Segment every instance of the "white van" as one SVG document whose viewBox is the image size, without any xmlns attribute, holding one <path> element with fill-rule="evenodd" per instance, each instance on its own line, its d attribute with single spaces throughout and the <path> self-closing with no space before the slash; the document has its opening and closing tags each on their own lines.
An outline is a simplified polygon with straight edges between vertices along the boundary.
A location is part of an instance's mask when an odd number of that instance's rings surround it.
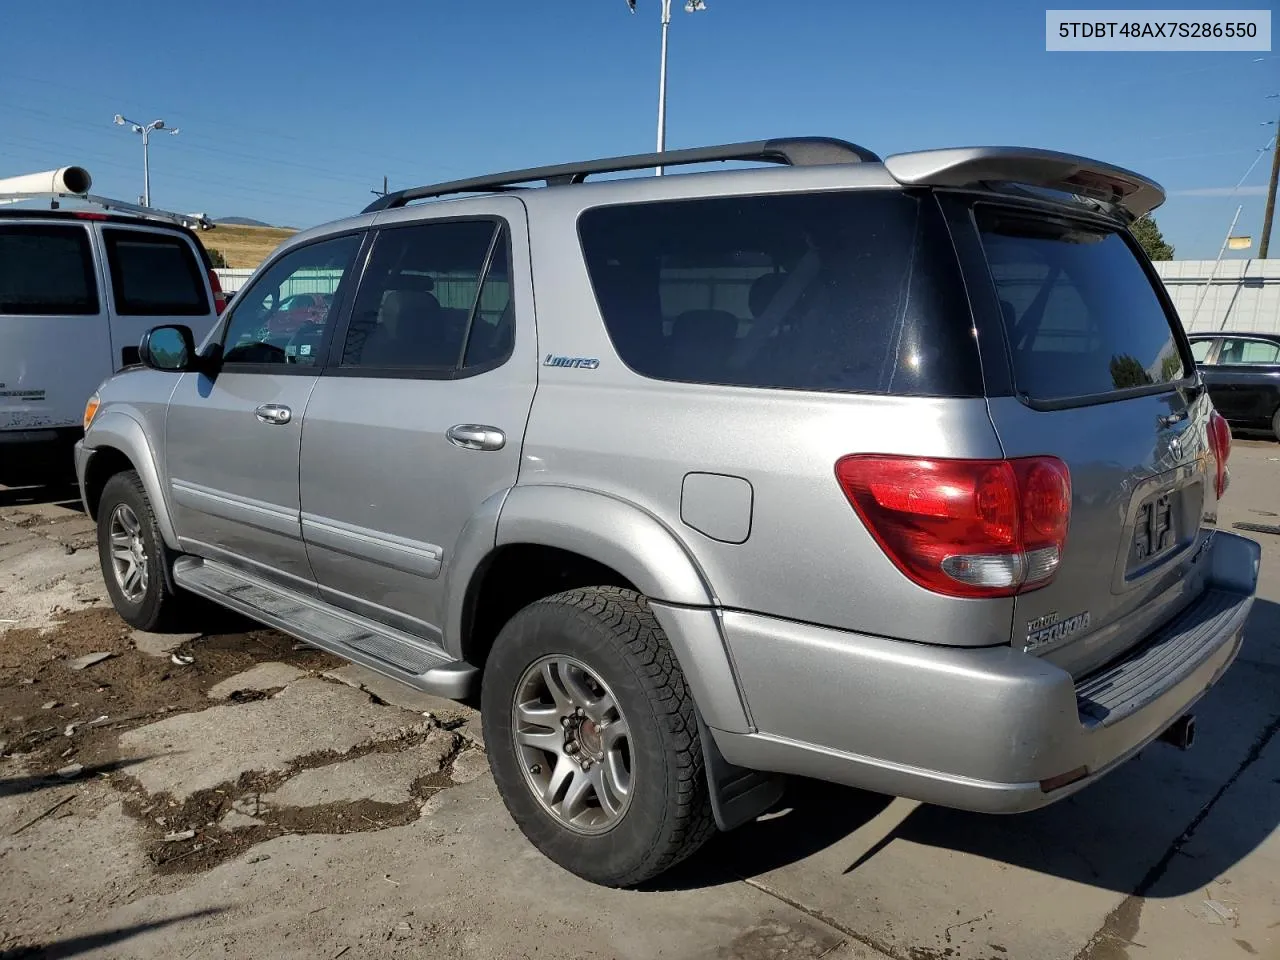
<svg viewBox="0 0 1280 960">
<path fill-rule="evenodd" d="M 184 216 L 88 195 L 90 176 L 80 167 L 0 180 L 0 485 L 40 483 L 73 477 L 72 446 L 81 435 L 85 403 L 102 381 L 124 367 L 138 363 L 137 346 L 144 332 L 155 325 L 176 321 L 190 326 L 199 340 L 211 328 L 226 303 L 208 256 L 189 225 L 212 226 L 203 216 Z M 93 205 L 86 209 L 63 209 L 62 199 Z"/>
</svg>

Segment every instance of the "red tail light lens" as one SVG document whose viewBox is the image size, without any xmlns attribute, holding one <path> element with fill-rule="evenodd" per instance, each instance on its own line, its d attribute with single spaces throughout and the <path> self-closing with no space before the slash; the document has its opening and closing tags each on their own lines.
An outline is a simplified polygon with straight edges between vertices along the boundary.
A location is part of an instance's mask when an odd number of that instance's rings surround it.
<svg viewBox="0 0 1280 960">
<path fill-rule="evenodd" d="M 1229 426 L 1224 418 L 1215 410 L 1210 413 L 1208 432 L 1208 441 L 1216 462 L 1215 486 L 1216 498 L 1221 499 L 1228 485 L 1227 466 L 1231 448 L 1231 435 Z"/>
<path fill-rule="evenodd" d="M 227 298 L 222 290 L 219 279 L 215 270 L 211 268 L 208 271 L 210 286 L 213 296 L 216 315 L 221 316 L 227 304 Z"/>
<path fill-rule="evenodd" d="M 853 455 L 836 462 L 837 480 L 859 516 L 888 557 L 910 579 L 933 592 L 962 597 L 1008 596 L 1045 585 L 1053 578 L 1060 562 L 1070 518 L 1071 492 L 1069 472 L 1063 461 L 1050 457 L 991 460 L 925 459 L 883 455 Z"/>
</svg>

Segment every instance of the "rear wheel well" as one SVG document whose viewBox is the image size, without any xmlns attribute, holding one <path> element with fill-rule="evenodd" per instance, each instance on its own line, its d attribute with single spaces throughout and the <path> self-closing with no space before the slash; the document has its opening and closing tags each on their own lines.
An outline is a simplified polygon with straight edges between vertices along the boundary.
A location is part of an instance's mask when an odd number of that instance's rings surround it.
<svg viewBox="0 0 1280 960">
<path fill-rule="evenodd" d="M 594 586 L 613 586 L 639 592 L 631 582 L 610 567 L 579 554 L 557 548 L 533 544 L 513 544 L 498 548 L 483 563 L 470 583 L 464 606 L 462 629 L 462 651 L 464 660 L 482 669 L 497 634 L 516 612 L 533 602 L 575 588 Z"/>
<path fill-rule="evenodd" d="M 111 477 L 119 473 L 135 469 L 130 459 L 123 452 L 111 447 L 96 448 L 87 466 L 84 484 L 86 504 L 90 517 L 96 519 L 98 508 L 104 488 Z"/>
</svg>

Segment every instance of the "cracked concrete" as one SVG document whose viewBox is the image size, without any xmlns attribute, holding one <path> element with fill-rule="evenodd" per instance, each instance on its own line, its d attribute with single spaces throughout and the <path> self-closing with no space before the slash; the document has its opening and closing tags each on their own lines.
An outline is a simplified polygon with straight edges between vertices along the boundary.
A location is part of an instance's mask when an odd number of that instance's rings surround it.
<svg viewBox="0 0 1280 960">
<path fill-rule="evenodd" d="M 301 679 L 268 699 L 239 704 L 212 707 L 201 712 L 178 715 L 125 733 L 119 738 L 122 757 L 138 761 L 129 767 L 129 773 L 148 794 L 168 793 L 177 801 L 250 772 L 283 772 L 298 757 L 329 751 L 340 755 L 365 745 L 431 729 L 431 722 L 400 711 L 377 707 L 362 691 L 316 679 Z"/>
<path fill-rule="evenodd" d="M 282 688 L 306 675 L 306 671 L 279 662 L 266 662 L 211 686 L 208 692 L 209 699 L 224 700 L 239 692 L 262 692 Z"/>
<path fill-rule="evenodd" d="M 454 750 L 454 735 L 441 730 L 432 731 L 425 742 L 393 752 L 377 752 L 296 774 L 275 790 L 262 796 L 262 802 L 267 805 L 302 807 L 361 800 L 395 804 L 409 801 L 412 797 L 410 787 L 417 778 L 440 772 Z"/>
</svg>

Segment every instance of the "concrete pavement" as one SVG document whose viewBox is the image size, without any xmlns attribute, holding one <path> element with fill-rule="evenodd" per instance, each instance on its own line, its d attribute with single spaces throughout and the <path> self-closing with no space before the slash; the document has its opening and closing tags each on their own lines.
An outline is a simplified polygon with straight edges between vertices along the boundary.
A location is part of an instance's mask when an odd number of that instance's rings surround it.
<svg viewBox="0 0 1280 960">
<path fill-rule="evenodd" d="M 228 699 L 123 731 L 116 740 L 119 766 L 60 782 L 22 752 L 0 759 L 0 959 L 28 955 L 159 958 L 213 957 L 726 958 L 893 958 L 897 960 L 1202 960 L 1257 957 L 1280 958 L 1280 538 L 1255 532 L 1264 552 L 1262 586 L 1240 660 L 1198 707 L 1198 743 L 1186 754 L 1158 744 L 1090 789 L 1047 810 L 1006 819 L 964 814 L 815 783 L 795 783 L 780 811 L 712 843 L 700 856 L 642 892 L 592 888 L 534 852 L 506 815 L 484 763 L 473 711 L 402 689 L 357 669 L 268 668 L 217 682 Z M 49 505 L 5 504 L 0 490 L 0 606 L 4 618 L 46 623 L 54 606 L 80 606 L 96 591 L 85 567 L 50 527 L 83 530 L 85 521 Z M 1222 522 L 1280 523 L 1280 444 L 1237 441 Z M 199 658 L 204 637 L 184 645 Z"/>
</svg>

